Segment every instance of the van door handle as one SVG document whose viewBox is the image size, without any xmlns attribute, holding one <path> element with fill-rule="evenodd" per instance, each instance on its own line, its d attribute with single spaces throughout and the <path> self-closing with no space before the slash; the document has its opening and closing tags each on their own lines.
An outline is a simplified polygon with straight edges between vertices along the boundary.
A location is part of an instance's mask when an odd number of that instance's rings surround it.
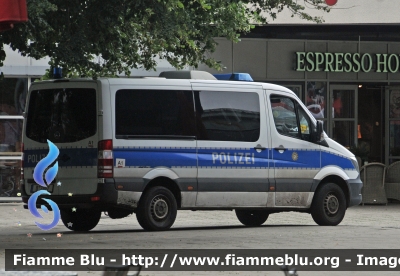
<svg viewBox="0 0 400 276">
<path fill-rule="evenodd" d="M 281 145 L 278 147 L 273 148 L 278 151 L 282 151 L 289 150 Z"/>
<path fill-rule="evenodd" d="M 256 147 L 253 148 L 256 150 L 262 150 L 260 151 L 265 150 L 266 150 L 266 147 L 262 147 L 259 143 Z"/>
</svg>

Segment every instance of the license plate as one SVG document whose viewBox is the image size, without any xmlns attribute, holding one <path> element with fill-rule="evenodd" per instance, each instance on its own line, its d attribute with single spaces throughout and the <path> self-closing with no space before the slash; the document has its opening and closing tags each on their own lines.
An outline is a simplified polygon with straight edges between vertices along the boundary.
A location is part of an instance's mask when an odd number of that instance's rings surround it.
<svg viewBox="0 0 400 276">
<path fill-rule="evenodd" d="M 32 193 L 36 192 L 40 190 L 46 190 L 51 193 L 53 192 L 53 189 L 54 185 L 52 185 L 52 184 L 47 187 L 44 187 L 36 184 L 32 184 L 31 187 L 30 192 Z"/>
</svg>

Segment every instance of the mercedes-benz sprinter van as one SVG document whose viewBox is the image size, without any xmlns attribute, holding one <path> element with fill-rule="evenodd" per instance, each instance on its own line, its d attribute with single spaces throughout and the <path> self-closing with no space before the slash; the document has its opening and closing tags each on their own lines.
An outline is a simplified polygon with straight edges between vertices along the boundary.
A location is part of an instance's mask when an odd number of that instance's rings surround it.
<svg viewBox="0 0 400 276">
<path fill-rule="evenodd" d="M 27 99 L 23 134 L 24 162 L 22 186 L 23 200 L 26 204 L 31 194 L 42 188 L 33 180 L 33 171 L 38 162 L 49 152 L 48 139 L 59 148 L 57 177 L 48 186 L 49 197 L 60 207 L 61 219 L 67 228 L 77 231 L 89 231 L 97 225 L 103 211 L 116 220 L 135 213 L 139 223 L 145 230 L 167 230 L 173 225 L 178 210 L 234 210 L 240 222 L 248 226 L 262 225 L 271 213 L 293 211 L 310 213 L 317 224 L 334 226 L 341 222 L 348 207 L 360 204 L 362 184 L 356 159 L 347 149 L 327 137 L 320 121 L 316 121 L 297 96 L 290 90 L 281 86 L 264 83 L 250 82 L 218 81 L 209 73 L 196 71 L 162 73 L 160 78 L 132 78 L 64 79 L 36 82 L 31 85 Z"/>
</svg>

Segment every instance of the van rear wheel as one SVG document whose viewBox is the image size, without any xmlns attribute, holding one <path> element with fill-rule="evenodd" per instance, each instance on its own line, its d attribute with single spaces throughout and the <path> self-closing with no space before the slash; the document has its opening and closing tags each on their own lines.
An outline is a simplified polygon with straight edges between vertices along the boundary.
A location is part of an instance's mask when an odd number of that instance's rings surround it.
<svg viewBox="0 0 400 276">
<path fill-rule="evenodd" d="M 88 209 L 81 209 L 77 208 L 76 210 L 68 209 L 61 209 L 60 211 L 62 223 L 69 229 L 75 231 L 88 231 L 94 228 L 98 223 L 101 217 L 101 211 L 94 210 Z"/>
<path fill-rule="evenodd" d="M 269 214 L 267 211 L 263 210 L 241 210 L 236 209 L 235 212 L 238 219 L 243 225 L 250 226 L 259 226 L 263 224 L 268 218 Z"/>
<path fill-rule="evenodd" d="M 151 188 L 144 194 L 140 200 L 139 205 L 136 212 L 137 219 L 142 228 L 149 231 L 160 231 L 169 229 L 175 221 L 177 213 L 177 204 L 176 200 L 174 196 L 170 190 L 164 187 L 160 186 L 155 187 Z"/>
<path fill-rule="evenodd" d="M 345 214 L 346 208 L 346 200 L 345 195 L 341 188 L 337 184 L 333 183 L 326 183 L 315 193 L 311 209 L 311 213 L 312 217 L 317 224 L 321 226 L 335 226 L 339 224 L 343 219 Z"/>
</svg>

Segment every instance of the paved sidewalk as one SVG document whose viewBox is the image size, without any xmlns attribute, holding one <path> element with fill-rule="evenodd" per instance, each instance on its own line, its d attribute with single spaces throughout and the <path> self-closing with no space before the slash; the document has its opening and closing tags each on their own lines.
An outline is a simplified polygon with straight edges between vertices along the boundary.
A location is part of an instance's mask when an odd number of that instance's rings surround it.
<svg viewBox="0 0 400 276">
<path fill-rule="evenodd" d="M 0 204 L 0 269 L 4 268 L 4 248 L 22 249 L 27 248 L 54 249 L 59 248 L 72 250 L 77 248 L 100 249 L 128 249 L 141 248 L 162 250 L 171 249 L 288 249 L 400 249 L 400 204 L 355 206 L 348 209 L 342 223 L 336 227 L 318 227 L 309 214 L 292 212 L 272 214 L 263 227 L 243 227 L 238 221 L 234 212 L 224 211 L 179 211 L 176 222 L 170 231 L 146 232 L 141 229 L 134 215 L 127 218 L 114 220 L 104 215 L 99 224 L 93 231 L 86 233 L 81 233 L 69 231 L 60 223 L 50 231 L 42 231 L 35 225 L 33 216 L 28 210 L 24 210 L 20 198 L 16 198 L 18 203 L 4 203 Z M 143 271 L 139 276 L 203 276 L 207 275 L 228 276 L 282 276 L 283 272 L 269 271 L 258 272 L 246 271 L 218 271 L 206 272 L 202 271 L 168 272 Z M 379 275 L 390 276 L 399 275 L 398 271 L 383 272 L 379 271 L 329 271 L 313 272 L 303 271 L 299 268 L 299 276 L 348 276 L 372 276 Z M 95 271 L 88 272 L 75 272 L 80 276 L 100 276 L 103 272 Z M 12 276 L 17 274 L 7 273 L 3 275 Z M 57 233 L 62 233 L 62 238 L 57 237 Z M 32 237 L 27 237 L 27 233 L 32 233 Z"/>
</svg>

